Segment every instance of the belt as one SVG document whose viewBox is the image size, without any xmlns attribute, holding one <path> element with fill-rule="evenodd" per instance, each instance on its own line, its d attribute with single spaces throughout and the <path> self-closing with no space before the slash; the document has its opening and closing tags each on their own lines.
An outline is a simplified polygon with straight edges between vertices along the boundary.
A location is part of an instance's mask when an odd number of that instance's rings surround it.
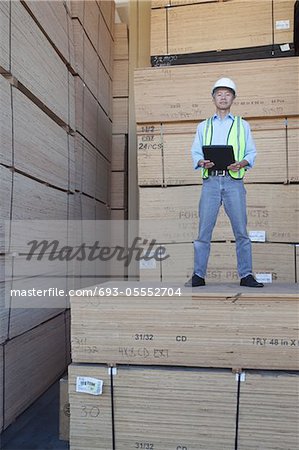
<svg viewBox="0 0 299 450">
<path fill-rule="evenodd" d="M 209 170 L 208 174 L 210 175 L 208 176 L 225 176 L 229 173 L 228 172 L 227 170 Z"/>
</svg>

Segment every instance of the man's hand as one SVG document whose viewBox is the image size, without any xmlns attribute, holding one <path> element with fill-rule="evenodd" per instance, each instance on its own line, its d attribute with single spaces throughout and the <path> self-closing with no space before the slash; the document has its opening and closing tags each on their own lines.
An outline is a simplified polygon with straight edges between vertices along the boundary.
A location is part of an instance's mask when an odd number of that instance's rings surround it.
<svg viewBox="0 0 299 450">
<path fill-rule="evenodd" d="M 236 162 L 228 166 L 227 169 L 236 172 L 245 167 L 248 165 L 248 161 L 247 160 L 243 160 L 239 162 Z"/>
<path fill-rule="evenodd" d="M 213 167 L 215 164 L 209 160 L 205 160 L 203 159 L 198 161 L 198 166 L 205 169 L 209 169 Z"/>
</svg>

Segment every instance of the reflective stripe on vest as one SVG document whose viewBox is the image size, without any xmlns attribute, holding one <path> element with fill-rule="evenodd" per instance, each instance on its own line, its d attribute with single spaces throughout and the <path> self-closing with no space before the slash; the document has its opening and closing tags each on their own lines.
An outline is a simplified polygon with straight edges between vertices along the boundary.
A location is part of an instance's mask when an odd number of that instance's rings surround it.
<svg viewBox="0 0 299 450">
<path fill-rule="evenodd" d="M 239 116 L 235 116 L 227 137 L 227 145 L 233 146 L 235 161 L 239 162 L 243 160 L 245 155 L 246 142 L 245 135 L 245 129 L 242 123 L 242 118 Z M 213 116 L 206 121 L 203 133 L 203 145 L 211 145 L 213 136 Z M 242 179 L 245 173 L 245 169 L 243 168 L 236 172 L 229 170 L 230 176 L 235 179 Z M 204 169 L 202 173 L 203 178 L 208 178 L 208 169 Z"/>
</svg>

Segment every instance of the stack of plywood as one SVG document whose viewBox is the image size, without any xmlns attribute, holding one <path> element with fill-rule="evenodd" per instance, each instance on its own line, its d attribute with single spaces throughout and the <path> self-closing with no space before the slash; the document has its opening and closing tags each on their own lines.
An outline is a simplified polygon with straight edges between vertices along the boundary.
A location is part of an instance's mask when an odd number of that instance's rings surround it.
<svg viewBox="0 0 299 450">
<path fill-rule="evenodd" d="M 0 12 L 2 37 L 1 46 L 1 78 L 0 82 L 1 100 L 1 152 L 0 161 L 2 202 L 1 206 L 0 245 L 2 255 L 0 285 L 2 362 L 4 406 L 0 408 L 4 416 L 0 426 L 5 428 L 53 382 L 66 367 L 68 350 L 66 338 L 66 329 L 68 318 L 66 314 L 66 297 L 55 294 L 42 296 L 20 296 L 9 289 L 44 290 L 54 287 L 65 292 L 67 284 L 66 277 L 66 264 L 53 268 L 46 255 L 41 261 L 27 264 L 26 259 L 30 250 L 29 239 L 39 238 L 38 228 L 42 234 L 46 230 L 41 224 L 48 224 L 48 231 L 55 221 L 60 221 L 67 230 L 69 201 L 74 191 L 74 158 L 73 139 L 70 133 L 74 126 L 74 88 L 70 71 L 73 63 L 72 40 L 69 28 L 70 20 L 63 2 L 29 2 L 2 3 Z M 29 383 L 26 389 L 19 391 L 11 386 L 22 386 L 26 377 L 23 370 L 29 364 L 34 383 Z M 56 338 L 51 341 L 51 334 L 55 327 Z M 4 27 L 8 20 L 10 24 L 9 28 Z M 48 364 L 54 357 L 55 364 Z M 48 344 L 43 341 L 43 336 L 47 338 Z M 4 45 L 10 41 L 9 47 Z"/>
<path fill-rule="evenodd" d="M 114 60 L 113 83 L 113 133 L 112 137 L 111 180 L 111 205 L 112 235 L 112 246 L 118 246 L 127 247 L 127 228 L 125 222 L 128 216 L 128 106 L 129 84 L 129 60 L 128 37 L 128 29 L 126 24 L 122 23 L 115 23 L 115 43 Z M 115 261 L 110 261 L 110 276 L 120 279 L 127 276 L 127 270 L 123 263 Z"/>
<path fill-rule="evenodd" d="M 158 448 L 162 450 L 177 449 L 216 449 L 231 448 L 237 443 L 244 449 L 261 442 L 268 448 L 285 449 L 285 438 L 290 448 L 296 447 L 298 412 L 296 406 L 298 399 L 298 337 L 295 331 L 298 296 L 294 286 L 269 287 L 264 291 L 250 293 L 244 288 L 237 288 L 232 284 L 220 287 L 216 285 L 198 290 L 182 289 L 180 285 L 154 284 L 112 283 L 101 285 L 105 293 L 89 297 L 75 297 L 71 299 L 72 321 L 72 363 L 69 368 L 70 434 L 70 449 L 108 449 Z M 109 289 L 118 289 L 119 296 L 109 295 Z M 258 420 L 263 420 L 267 424 L 261 431 Z M 235 376 L 231 368 L 243 372 Z M 286 417 L 281 412 L 283 407 L 288 412 Z M 163 288 L 165 293 L 161 299 Z"/>
<path fill-rule="evenodd" d="M 259 60 L 236 62 L 201 64 L 163 68 L 155 68 L 137 69 L 135 73 L 135 85 L 136 119 L 138 124 L 148 123 L 183 122 L 203 120 L 214 112 L 214 107 L 210 95 L 212 87 L 216 80 L 222 76 L 232 78 L 237 85 L 238 95 L 234 104 L 234 114 L 238 114 L 248 118 L 257 118 L 290 117 L 298 116 L 298 104 L 292 87 L 297 85 L 298 71 L 298 58 L 284 58 L 286 59 Z"/>
<path fill-rule="evenodd" d="M 253 292 L 232 283 L 221 285 L 214 283 L 202 289 L 182 288 L 179 283 L 135 283 L 107 283 L 100 286 L 104 289 L 93 297 L 71 297 L 72 326 L 71 333 L 73 363 L 90 363 L 164 365 L 201 367 L 286 370 L 298 370 L 298 334 L 296 329 L 298 301 L 298 293 L 295 284 L 268 285 L 263 291 Z M 108 295 L 111 287 L 118 289 L 119 295 Z M 265 346 L 260 345 L 261 336 L 264 340 Z"/>
<path fill-rule="evenodd" d="M 265 279 L 269 282 L 287 283 L 293 283 L 299 279 L 296 276 L 296 257 L 294 253 L 294 245 L 290 244 L 274 243 L 267 243 L 263 245 L 254 242 L 252 246 L 253 258 L 253 265 L 257 277 Z M 193 259 L 193 245 L 190 243 L 171 243 L 163 245 L 169 258 L 161 261 L 153 261 L 149 264 L 143 263 L 140 268 L 142 280 L 155 281 L 176 282 L 179 280 L 183 283 L 190 279 L 193 273 L 194 262 Z M 214 242 L 211 247 L 209 263 L 206 275 L 206 279 L 209 283 L 214 282 L 219 282 L 223 283 L 232 282 L 238 282 L 239 276 L 236 268 L 235 245 L 232 243 L 218 242 Z M 162 247 L 155 245 L 153 251 Z"/>
<path fill-rule="evenodd" d="M 123 450 L 138 448 L 159 449 L 164 450 L 174 448 L 182 449 L 191 448 L 202 449 L 206 448 L 223 449 L 224 445 L 231 449 L 235 438 L 235 418 L 237 385 L 234 375 L 226 371 L 218 371 L 174 368 L 166 370 L 162 368 L 126 367 L 119 367 L 113 379 L 113 417 L 111 406 L 111 379 L 107 369 L 99 365 L 71 365 L 69 369 L 69 388 L 71 411 L 70 443 L 72 448 L 109 450 L 115 448 Z M 103 380 L 103 392 L 100 397 L 76 392 L 76 382 L 79 377 L 90 377 Z M 113 445 L 114 438 L 116 446 Z"/>
<path fill-rule="evenodd" d="M 127 152 L 128 130 L 128 101 L 129 85 L 128 81 L 129 71 L 128 40 L 128 30 L 126 24 L 120 23 L 115 25 L 115 42 L 113 88 L 113 123 L 112 152 L 111 194 L 111 198 L 112 218 L 119 218 L 126 219 L 127 215 Z"/>
<path fill-rule="evenodd" d="M 241 385 L 240 396 L 238 449 L 242 450 L 256 448 L 262 443 L 264 449 L 283 448 L 296 448 L 298 441 L 298 426 L 294 425 L 299 421 L 297 403 L 298 405 L 298 374 L 294 373 L 288 373 L 274 372 L 273 374 L 266 372 L 259 371 L 255 372 L 247 373 L 245 383 Z M 256 426 L 262 422 L 264 427 Z"/>
<path fill-rule="evenodd" d="M 80 216 L 83 220 L 100 219 L 104 220 L 109 218 L 108 210 L 110 203 L 109 187 L 110 181 L 111 158 L 112 122 L 112 93 L 114 30 L 114 2 L 96 2 L 70 1 L 69 6 L 72 22 L 72 27 L 74 36 L 75 64 L 76 120 L 75 149 L 76 173 L 76 189 L 78 193 Z"/>
<path fill-rule="evenodd" d="M 69 360 L 69 320 L 67 290 L 75 286 L 72 278 L 68 281 L 67 274 L 74 274 L 73 266 L 64 257 L 59 261 L 53 257 L 53 244 L 46 249 L 41 260 L 30 256 L 32 240 L 58 242 L 58 251 L 69 243 L 72 219 L 107 217 L 109 203 L 112 126 L 112 71 L 114 2 L 47 2 L 25 1 L 21 2 L 2 2 L 0 8 L 0 117 L 1 121 L 0 156 L 1 190 L 0 235 L 0 373 L 1 392 L 0 403 L 0 431 L 5 428 L 64 372 Z M 72 19 L 72 10 L 76 5 L 85 14 L 79 19 Z M 83 49 L 81 63 L 78 47 L 81 36 Z M 77 129 L 78 113 L 82 124 L 81 135 Z M 81 25 L 81 29 L 73 27 L 74 23 Z M 81 64 L 84 72 L 79 72 Z"/>
<path fill-rule="evenodd" d="M 271 57 L 275 48 L 275 53 L 283 55 L 290 53 L 290 45 L 293 41 L 294 15 L 294 2 L 290 0 L 264 0 L 260 2 L 253 2 L 249 0 L 209 1 L 176 1 L 158 2 L 153 0 L 151 15 L 151 54 L 155 64 L 167 59 L 167 55 L 177 55 L 197 54 L 199 59 L 204 56 L 212 61 L 220 57 L 234 57 L 238 59 L 244 59 L 245 52 L 258 56 L 260 52 L 262 57 Z M 228 51 L 236 50 L 229 55 Z M 284 44 L 281 48 L 277 44 Z"/>
<path fill-rule="evenodd" d="M 198 204 L 202 181 L 200 171 L 194 171 L 191 156 L 191 148 L 198 122 L 213 114 L 213 106 L 210 95 L 211 87 L 217 78 L 227 76 L 234 79 L 238 88 L 238 95 L 232 108 L 233 113 L 242 115 L 250 123 L 258 154 L 255 168 L 247 172 L 244 179 L 247 192 L 248 231 L 252 240 L 257 243 L 253 246 L 254 270 L 268 282 L 283 281 L 296 282 L 294 244 L 299 243 L 298 228 L 298 145 L 299 111 L 290 86 L 296 86 L 298 75 L 298 58 L 273 59 L 158 68 L 138 69 L 135 73 L 135 92 L 138 141 L 138 180 L 140 188 L 140 232 L 143 238 L 152 239 L 168 248 L 169 258 L 160 266 L 153 264 L 141 264 L 140 276 L 145 279 L 169 281 L 178 280 L 183 282 L 192 274 L 193 254 L 191 243 L 197 237 L 198 221 Z M 233 244 L 234 237 L 228 219 L 221 208 L 213 236 L 213 242 L 207 277 L 216 281 L 237 280 Z M 287 81 L 284 74 L 286 65 L 288 69 Z M 255 80 L 254 90 L 250 78 Z"/>
<path fill-rule="evenodd" d="M 68 6 L 72 19 L 72 26 L 74 37 L 75 59 L 75 119 L 76 123 L 75 144 L 75 151 L 76 195 L 74 202 L 73 218 L 85 221 L 106 220 L 110 219 L 111 191 L 110 183 L 111 177 L 112 137 L 112 90 L 113 68 L 114 38 L 114 20 L 115 6 L 113 1 L 69 1 Z M 96 267 L 95 262 L 83 261 L 75 269 L 81 280 L 76 282 L 76 286 L 86 286 L 100 281 L 108 275 L 104 267 Z M 90 228 L 83 223 L 78 238 L 80 242 L 84 242 L 88 245 L 92 246 L 95 240 L 95 232 L 90 235 L 83 229 Z"/>
</svg>

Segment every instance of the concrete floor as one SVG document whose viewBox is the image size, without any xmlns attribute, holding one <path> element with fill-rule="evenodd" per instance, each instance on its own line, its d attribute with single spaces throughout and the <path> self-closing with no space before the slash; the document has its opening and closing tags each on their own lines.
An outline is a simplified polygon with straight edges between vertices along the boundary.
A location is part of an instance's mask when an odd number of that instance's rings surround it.
<svg viewBox="0 0 299 450">
<path fill-rule="evenodd" d="M 59 427 L 59 382 L 57 382 L 53 385 L 4 432 L 1 438 L 1 450 L 65 450 L 69 449 L 69 444 L 65 441 L 60 441 L 58 437 Z"/>
</svg>

